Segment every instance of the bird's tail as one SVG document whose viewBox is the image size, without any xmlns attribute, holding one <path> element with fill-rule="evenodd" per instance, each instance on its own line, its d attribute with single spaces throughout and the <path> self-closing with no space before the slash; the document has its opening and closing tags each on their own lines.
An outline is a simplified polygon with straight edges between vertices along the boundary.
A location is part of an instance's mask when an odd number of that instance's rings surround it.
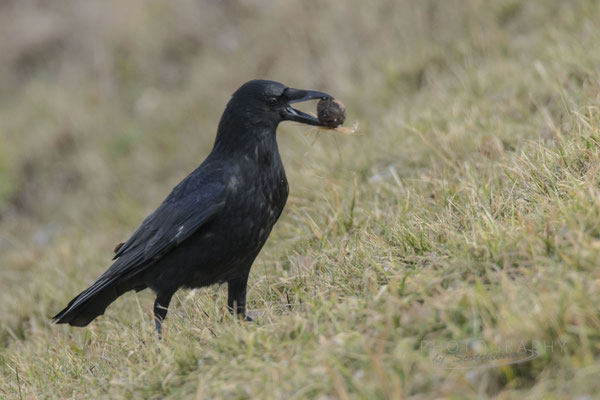
<svg viewBox="0 0 600 400">
<path fill-rule="evenodd" d="M 87 325 L 98 316 L 103 315 L 107 307 L 121 295 L 126 292 L 135 288 L 130 285 L 121 283 L 117 284 L 114 282 L 103 282 L 102 278 L 77 296 L 61 311 L 53 317 L 53 321 L 58 324 L 67 323 L 73 326 L 83 327 Z"/>
</svg>

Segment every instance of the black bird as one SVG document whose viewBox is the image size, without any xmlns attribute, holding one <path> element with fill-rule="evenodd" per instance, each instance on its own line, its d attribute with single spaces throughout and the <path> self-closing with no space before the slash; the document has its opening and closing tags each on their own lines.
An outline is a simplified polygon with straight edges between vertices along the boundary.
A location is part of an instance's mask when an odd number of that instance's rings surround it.
<svg viewBox="0 0 600 400">
<path fill-rule="evenodd" d="M 253 263 L 285 206 L 288 194 L 288 184 L 276 141 L 276 128 L 280 122 L 288 120 L 314 125 L 320 125 L 316 118 L 291 107 L 291 103 L 315 99 L 329 99 L 333 97 L 322 92 L 289 88 L 280 83 L 263 80 L 253 80 L 244 84 L 233 94 L 220 120 L 213 149 L 203 163 L 174 188 L 158 209 L 148 216 L 129 240 L 115 249 L 114 263 L 95 283 L 76 297 L 52 319 L 57 323 L 67 323 L 73 326 L 85 326 L 104 313 L 107 306 L 127 291 L 151 288 L 157 295 L 154 305 L 154 317 L 159 339 L 162 331 L 161 326 L 173 295 L 179 288 L 196 288 L 228 282 L 228 309 L 247 320 L 251 320 L 246 314 L 246 289 L 249 272 Z"/>
</svg>

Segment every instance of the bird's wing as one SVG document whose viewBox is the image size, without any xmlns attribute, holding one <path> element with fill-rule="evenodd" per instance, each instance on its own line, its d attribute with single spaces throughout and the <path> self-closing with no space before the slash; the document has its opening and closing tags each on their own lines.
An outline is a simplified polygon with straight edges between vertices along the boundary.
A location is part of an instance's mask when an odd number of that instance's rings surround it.
<svg viewBox="0 0 600 400">
<path fill-rule="evenodd" d="M 114 259 L 118 259 L 110 269 L 114 272 L 113 267 L 120 272 L 125 272 L 134 266 L 159 259 L 167 252 L 188 238 L 223 208 L 225 201 L 225 194 L 224 185 L 217 183 L 203 185 L 202 190 L 194 190 L 187 194 L 171 195 L 156 211 L 146 218 L 138 229 L 126 243 L 115 254 Z"/>
<path fill-rule="evenodd" d="M 116 261 L 95 283 L 71 301 L 65 309 L 53 318 L 59 319 L 70 310 L 83 305 L 103 290 L 114 286 L 118 293 L 118 285 L 144 270 L 173 248 L 188 238 L 216 215 L 224 206 L 226 193 L 224 185 L 220 183 L 210 183 L 194 181 L 190 175 L 186 180 L 182 181 L 156 211 L 147 217 L 142 224 L 126 243 L 121 246 L 115 256 Z"/>
</svg>

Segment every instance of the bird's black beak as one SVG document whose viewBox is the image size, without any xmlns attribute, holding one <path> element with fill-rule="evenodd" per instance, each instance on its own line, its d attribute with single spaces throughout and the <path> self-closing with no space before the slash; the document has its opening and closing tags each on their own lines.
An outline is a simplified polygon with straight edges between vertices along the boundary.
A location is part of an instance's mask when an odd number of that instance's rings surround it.
<svg viewBox="0 0 600 400">
<path fill-rule="evenodd" d="M 318 126 L 321 125 L 318 119 L 308 114 L 294 108 L 289 104 L 316 99 L 331 99 L 334 97 L 326 93 L 317 91 L 288 88 L 284 94 L 287 97 L 288 101 L 282 112 L 282 116 L 283 120 L 287 120 L 294 121 L 306 124 Z"/>
</svg>

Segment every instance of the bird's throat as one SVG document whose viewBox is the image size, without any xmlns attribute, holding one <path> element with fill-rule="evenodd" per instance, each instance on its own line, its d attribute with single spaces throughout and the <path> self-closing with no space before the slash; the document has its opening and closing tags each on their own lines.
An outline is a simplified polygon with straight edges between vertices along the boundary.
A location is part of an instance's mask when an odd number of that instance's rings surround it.
<svg viewBox="0 0 600 400">
<path fill-rule="evenodd" d="M 225 158 L 231 157 L 236 158 L 251 158 L 260 163 L 268 162 L 279 153 L 276 138 L 275 127 L 253 127 L 237 130 L 224 130 L 219 129 L 212 152 L 217 154 Z"/>
</svg>

